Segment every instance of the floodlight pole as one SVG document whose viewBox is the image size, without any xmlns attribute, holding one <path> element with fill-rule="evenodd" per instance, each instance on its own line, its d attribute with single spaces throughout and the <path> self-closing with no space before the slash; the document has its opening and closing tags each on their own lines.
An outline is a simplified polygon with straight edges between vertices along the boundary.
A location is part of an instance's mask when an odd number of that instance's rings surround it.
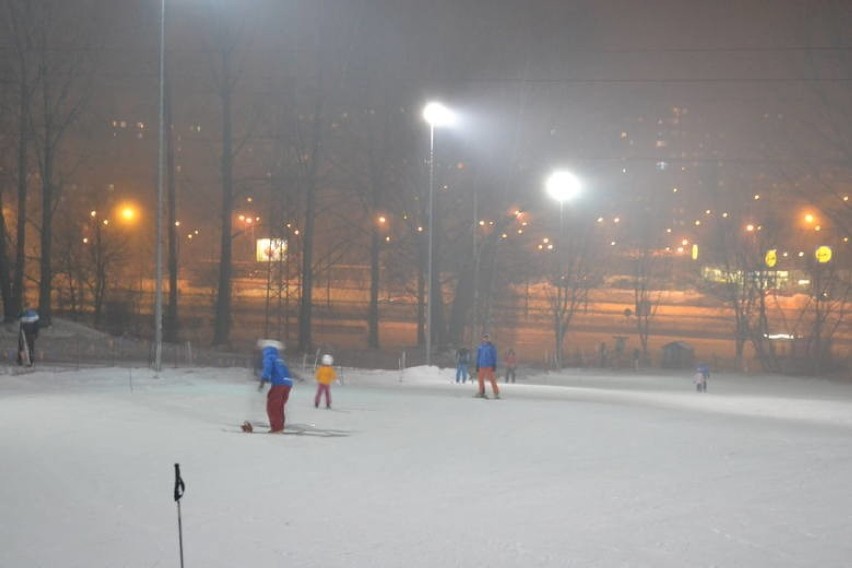
<svg viewBox="0 0 852 568">
<path fill-rule="evenodd" d="M 432 315 L 434 294 L 433 293 L 433 237 L 434 195 L 434 123 L 430 120 L 430 147 L 429 172 L 428 226 L 427 279 L 427 302 L 426 325 L 426 356 L 425 361 L 427 366 L 431 366 L 432 342 Z"/>
<path fill-rule="evenodd" d="M 154 308 L 155 330 L 155 340 L 154 369 L 157 374 L 161 371 L 162 363 L 163 319 L 163 291 L 162 286 L 163 270 L 162 266 L 163 258 L 163 241 L 162 237 L 163 229 L 163 221 L 162 217 L 165 169 L 164 164 L 165 156 L 165 34 L 166 0 L 161 0 L 160 21 L 159 76 L 159 131 L 158 154 L 158 177 L 156 207 L 156 215 L 155 294 Z"/>
</svg>

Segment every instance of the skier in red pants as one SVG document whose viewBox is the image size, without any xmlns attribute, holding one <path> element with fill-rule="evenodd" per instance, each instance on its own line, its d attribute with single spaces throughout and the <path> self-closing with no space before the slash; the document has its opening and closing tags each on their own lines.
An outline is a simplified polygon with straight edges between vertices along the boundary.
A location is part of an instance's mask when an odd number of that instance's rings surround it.
<svg viewBox="0 0 852 568">
<path fill-rule="evenodd" d="M 293 378 L 280 353 L 284 348 L 282 342 L 266 339 L 258 340 L 258 345 L 262 351 L 262 369 L 259 390 L 261 390 L 266 382 L 270 382 L 271 386 L 267 395 L 267 412 L 270 424 L 270 433 L 283 433 L 285 421 L 285 407 L 293 385 Z"/>
<path fill-rule="evenodd" d="M 476 361 L 476 365 L 478 384 L 478 391 L 475 396 L 479 398 L 487 398 L 485 391 L 485 380 L 490 381 L 494 398 L 500 399 L 500 392 L 496 380 L 495 374 L 497 366 L 497 351 L 488 334 L 483 334 L 481 345 L 477 348 Z"/>
</svg>

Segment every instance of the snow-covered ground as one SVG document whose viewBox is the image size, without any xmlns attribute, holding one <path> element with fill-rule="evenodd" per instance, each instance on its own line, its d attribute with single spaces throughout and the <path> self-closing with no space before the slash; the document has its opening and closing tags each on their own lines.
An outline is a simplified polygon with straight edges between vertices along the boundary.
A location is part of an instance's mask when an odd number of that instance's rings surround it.
<svg viewBox="0 0 852 568">
<path fill-rule="evenodd" d="M 852 387 L 819 381 L 771 377 L 713 376 L 707 394 L 694 393 L 689 377 L 579 373 L 527 375 L 522 383 L 504 386 L 504 400 L 474 400 L 472 386 L 450 384 L 450 370 L 418 368 L 400 372 L 345 370 L 345 384 L 333 386 L 334 410 L 314 409 L 312 380 L 296 385 L 287 408 L 288 427 L 306 431 L 304 435 L 241 434 L 238 425 L 245 419 L 265 421 L 264 396 L 243 369 L 169 369 L 156 378 L 149 369 L 108 369 L 69 371 L 42 369 L 26 374 L 0 374 L 0 567 L 179 567 L 178 515 L 173 497 L 174 463 L 179 462 L 187 490 L 181 502 L 186 567 L 336 567 L 555 566 L 723 567 L 850 566 L 852 556 Z"/>
</svg>

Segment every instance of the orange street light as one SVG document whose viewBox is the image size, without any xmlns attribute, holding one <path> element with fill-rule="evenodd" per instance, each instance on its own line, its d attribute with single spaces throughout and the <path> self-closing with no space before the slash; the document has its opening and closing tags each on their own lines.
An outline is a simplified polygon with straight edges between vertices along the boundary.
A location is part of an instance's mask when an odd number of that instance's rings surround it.
<svg viewBox="0 0 852 568">
<path fill-rule="evenodd" d="M 137 219 L 138 214 L 136 209 L 131 205 L 124 205 L 119 208 L 119 217 L 123 222 L 128 223 L 134 223 Z"/>
</svg>

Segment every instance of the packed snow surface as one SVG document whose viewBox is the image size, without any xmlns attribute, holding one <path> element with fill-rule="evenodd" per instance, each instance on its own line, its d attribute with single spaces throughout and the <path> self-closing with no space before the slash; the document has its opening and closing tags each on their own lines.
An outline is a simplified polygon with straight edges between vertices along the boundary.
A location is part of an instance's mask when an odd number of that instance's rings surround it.
<svg viewBox="0 0 852 568">
<path fill-rule="evenodd" d="M 333 410 L 313 407 L 314 381 L 297 382 L 287 407 L 287 428 L 294 435 L 242 434 L 241 421 L 266 422 L 264 395 L 245 369 L 169 369 L 156 376 L 148 369 L 40 370 L 0 374 L 0 567 L 153 567 L 180 566 L 178 514 L 180 509 L 185 567 L 526 567 L 545 566 L 726 567 L 849 566 L 852 561 L 852 387 L 821 381 L 762 376 L 713 375 L 706 394 L 694 392 L 688 371 L 683 376 L 578 372 L 526 374 L 518 384 L 502 385 L 503 400 L 475 400 L 473 386 L 451 384 L 452 370 L 420 367 L 399 372 L 344 369 L 344 383 L 332 386 Z M 186 489 L 179 508 L 173 498 L 174 464 L 179 462 Z"/>
</svg>

